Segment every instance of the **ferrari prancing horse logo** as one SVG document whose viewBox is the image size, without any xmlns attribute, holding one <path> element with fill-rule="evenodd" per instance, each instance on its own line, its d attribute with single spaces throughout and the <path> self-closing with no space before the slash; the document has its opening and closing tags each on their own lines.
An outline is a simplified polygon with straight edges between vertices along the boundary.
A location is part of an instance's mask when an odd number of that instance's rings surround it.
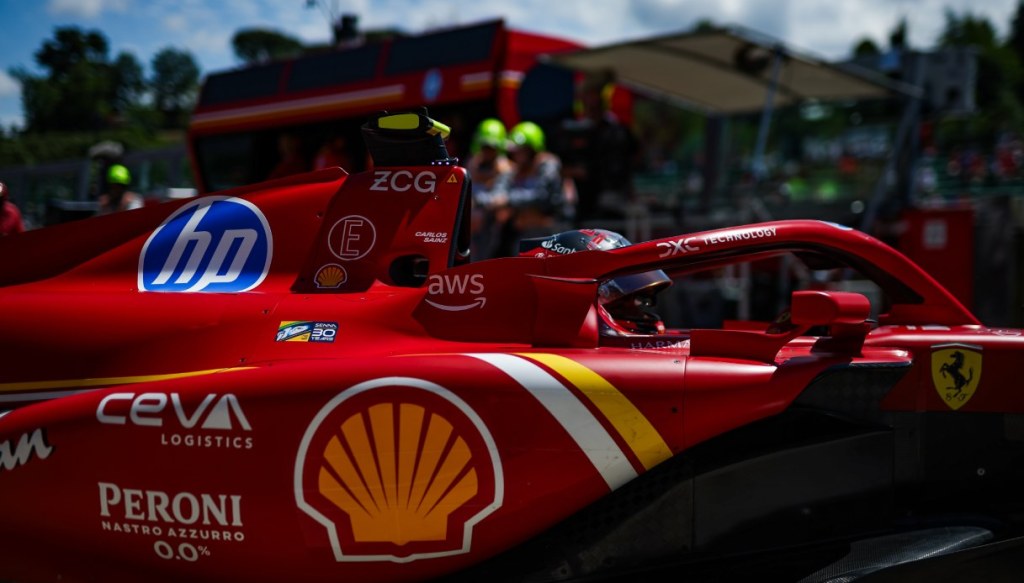
<svg viewBox="0 0 1024 583">
<path fill-rule="evenodd" d="M 957 410 L 971 399 L 979 385 L 982 371 L 982 347 L 963 344 L 946 344 L 932 347 L 932 381 L 939 395 L 951 409 Z"/>
</svg>

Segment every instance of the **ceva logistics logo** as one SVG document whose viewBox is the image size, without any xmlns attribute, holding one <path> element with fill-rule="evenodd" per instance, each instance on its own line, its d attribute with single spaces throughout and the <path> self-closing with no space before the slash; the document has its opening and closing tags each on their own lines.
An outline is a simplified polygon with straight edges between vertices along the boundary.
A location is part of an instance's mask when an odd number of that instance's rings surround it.
<svg viewBox="0 0 1024 583">
<path fill-rule="evenodd" d="M 233 197 L 213 196 L 199 199 L 180 208 L 155 230 L 144 245 L 139 263 L 138 284 L 140 291 L 175 292 L 244 292 L 256 287 L 267 277 L 272 257 L 273 243 L 271 230 L 264 214 L 251 202 Z"/>
</svg>

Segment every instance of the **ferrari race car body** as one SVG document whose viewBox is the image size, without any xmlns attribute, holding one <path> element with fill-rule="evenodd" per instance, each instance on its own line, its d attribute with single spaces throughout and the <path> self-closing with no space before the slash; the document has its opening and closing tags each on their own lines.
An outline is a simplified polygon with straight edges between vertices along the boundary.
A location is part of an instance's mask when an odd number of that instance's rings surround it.
<svg viewBox="0 0 1024 583">
<path fill-rule="evenodd" d="M 682 235 L 605 251 L 467 262 L 469 178 L 461 167 L 434 163 L 389 165 L 379 160 L 374 170 L 350 176 L 336 169 L 40 230 L 0 241 L 0 579 L 22 581 L 415 581 L 439 578 L 540 581 L 606 577 L 663 564 L 693 579 L 754 572 L 827 581 L 823 569 L 858 574 L 933 554 L 1017 544 L 1024 514 L 1024 398 L 1019 375 L 1024 344 L 1019 330 L 987 329 L 934 280 L 896 251 L 860 232 L 818 221 L 783 221 Z M 611 334 L 596 299 L 601 280 L 660 268 L 675 276 L 784 252 L 857 269 L 885 292 L 882 306 L 857 293 L 820 289 L 794 292 L 788 322 L 772 326 L 741 323 L 647 335 Z M 864 563 L 879 547 L 893 552 L 891 560 Z"/>
</svg>

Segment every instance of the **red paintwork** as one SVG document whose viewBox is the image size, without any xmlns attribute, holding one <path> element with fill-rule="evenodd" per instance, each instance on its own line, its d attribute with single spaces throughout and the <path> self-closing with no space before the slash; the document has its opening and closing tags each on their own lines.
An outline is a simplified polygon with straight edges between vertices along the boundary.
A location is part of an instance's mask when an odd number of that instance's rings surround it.
<svg viewBox="0 0 1024 583">
<path fill-rule="evenodd" d="M 414 581 L 453 572 L 527 540 L 671 455 L 736 427 L 782 412 L 820 372 L 845 363 L 914 363 L 884 405 L 895 410 L 949 410 L 932 384 L 928 356 L 935 345 L 957 342 L 984 347 L 984 374 L 974 396 L 957 411 L 1024 412 L 1024 398 L 999 380 L 1014 376 L 1021 331 L 985 329 L 955 298 L 899 253 L 865 234 L 816 221 L 783 221 L 666 238 L 619 249 L 552 257 L 496 259 L 449 268 L 466 176 L 458 167 L 382 169 L 348 177 L 337 169 L 219 194 L 238 211 L 243 199 L 261 212 L 274 239 L 267 276 L 250 290 L 218 293 L 138 291 L 159 281 L 141 270 L 165 219 L 195 202 L 170 203 L 0 240 L 0 328 L 6 332 L 0 355 L 0 404 L 15 409 L 0 418 L 0 578 L 30 581 L 339 581 Z M 747 348 L 713 331 L 684 331 L 661 337 L 601 338 L 595 305 L 596 281 L 615 274 L 658 268 L 682 272 L 788 249 L 830 249 L 894 275 L 920 297 L 919 303 L 896 303 L 870 333 L 862 325 L 863 305 L 858 297 L 813 292 L 794 320 L 801 325 L 834 325 L 856 343 L 742 330 L 762 338 Z M 330 438 L 356 416 L 373 427 L 371 405 L 400 427 L 410 427 L 414 408 L 447 420 L 464 442 L 478 484 L 451 513 L 444 540 L 400 542 L 361 538 L 319 492 L 315 470 Z M 383 428 L 372 447 L 344 434 L 351 455 L 426 455 L 426 433 L 404 447 L 389 446 Z M 277 342 L 278 332 L 295 320 L 337 324 L 334 342 Z M 429 260 L 426 282 L 416 287 L 397 286 L 394 260 L 410 255 Z M 329 288 L 318 275 L 324 265 L 342 267 L 348 278 Z M 307 499 L 335 525 L 336 547 L 327 526 L 301 505 Z M 179 262 L 157 255 L 154 265 L 184 265 L 193 248 L 185 246 Z M 212 232 L 193 225 L 193 244 Z M 226 264 L 242 252 L 225 246 Z M 417 530 L 402 522 L 394 537 Z"/>
<path fill-rule="evenodd" d="M 909 209 L 904 212 L 901 220 L 903 227 L 897 244 L 900 249 L 931 274 L 956 297 L 967 306 L 972 306 L 974 299 L 974 250 L 974 209 L 964 202 L 961 207 Z"/>
</svg>

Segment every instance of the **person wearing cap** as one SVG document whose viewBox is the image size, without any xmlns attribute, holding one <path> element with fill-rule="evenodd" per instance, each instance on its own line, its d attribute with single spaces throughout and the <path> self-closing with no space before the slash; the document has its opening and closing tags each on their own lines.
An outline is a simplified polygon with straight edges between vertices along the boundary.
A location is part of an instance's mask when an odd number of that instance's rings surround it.
<svg viewBox="0 0 1024 583">
<path fill-rule="evenodd" d="M 555 150 L 559 152 L 563 160 L 563 174 L 573 179 L 578 195 L 575 217 L 577 224 L 585 225 L 595 220 L 620 218 L 627 202 L 633 198 L 633 171 L 639 154 L 639 145 L 632 131 L 616 117 L 610 109 L 610 103 L 615 89 L 608 75 L 598 75 L 587 78 L 577 89 L 581 117 L 563 122 Z"/>
<path fill-rule="evenodd" d="M 299 135 L 293 132 L 286 132 L 278 135 L 278 150 L 279 158 L 277 163 L 267 176 L 265 180 L 271 180 L 310 171 L 311 167 L 305 154 L 303 140 Z"/>
<path fill-rule="evenodd" d="M 550 234 L 556 230 L 562 220 L 567 218 L 570 208 L 563 183 L 560 158 L 546 150 L 544 132 L 536 123 L 525 121 L 516 125 L 509 133 L 508 148 L 514 168 L 508 190 L 508 207 L 512 212 L 502 236 L 501 255 L 512 255 L 516 254 L 516 241 L 523 237 L 535 237 Z"/>
<path fill-rule="evenodd" d="M 319 170 L 332 167 L 340 167 L 349 172 L 354 172 L 358 170 L 355 166 L 353 158 L 351 155 L 345 135 L 338 129 L 335 128 L 318 151 L 314 159 L 313 170 Z"/>
<path fill-rule="evenodd" d="M 131 182 L 131 175 L 128 169 L 119 163 L 110 166 L 107 172 L 107 191 L 99 196 L 99 201 L 98 215 L 108 214 L 120 211 L 142 208 L 143 200 L 140 195 L 128 189 Z"/>
<path fill-rule="evenodd" d="M 471 155 L 466 166 L 473 181 L 473 196 L 475 204 L 486 207 L 507 203 L 507 183 L 512 171 L 512 165 L 505 153 L 506 131 L 504 124 L 499 119 L 487 118 L 479 125 L 471 143 Z"/>
<path fill-rule="evenodd" d="M 473 256 L 480 259 L 490 258 L 496 254 L 494 232 L 500 232 L 502 222 L 508 219 L 508 189 L 513 167 L 505 152 L 507 135 L 505 126 L 499 119 L 487 118 L 480 123 L 471 142 L 471 155 L 466 165 L 467 170 L 472 181 L 473 213 L 472 212 Z"/>
<path fill-rule="evenodd" d="M 0 237 L 24 232 L 25 229 L 21 213 L 15 204 L 9 200 L 7 185 L 0 181 Z"/>
</svg>

